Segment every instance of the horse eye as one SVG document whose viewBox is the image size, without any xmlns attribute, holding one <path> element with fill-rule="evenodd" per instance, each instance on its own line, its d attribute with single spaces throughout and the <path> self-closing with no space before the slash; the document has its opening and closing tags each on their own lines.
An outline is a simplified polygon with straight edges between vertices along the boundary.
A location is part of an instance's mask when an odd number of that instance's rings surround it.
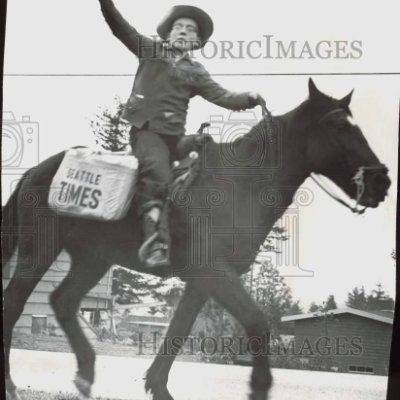
<svg viewBox="0 0 400 400">
<path fill-rule="evenodd" d="M 341 121 L 336 124 L 337 129 L 341 130 L 346 128 L 347 126 L 346 122 L 345 121 Z"/>
<path fill-rule="evenodd" d="M 339 119 L 335 119 L 331 121 L 330 120 L 330 125 L 334 128 L 340 130 L 344 129 L 349 126 L 348 125 L 347 121 L 341 118 Z"/>
</svg>

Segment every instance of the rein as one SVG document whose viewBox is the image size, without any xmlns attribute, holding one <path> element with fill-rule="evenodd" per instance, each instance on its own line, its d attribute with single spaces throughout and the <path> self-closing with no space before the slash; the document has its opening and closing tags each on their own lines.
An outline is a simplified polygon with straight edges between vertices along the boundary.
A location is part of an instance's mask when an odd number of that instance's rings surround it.
<svg viewBox="0 0 400 400">
<path fill-rule="evenodd" d="M 363 215 L 367 207 L 362 208 L 358 208 L 359 203 L 365 189 L 363 174 L 363 168 L 365 167 L 360 167 L 358 171 L 352 179 L 356 183 L 357 187 L 357 195 L 356 202 L 355 206 L 352 206 L 342 199 L 334 194 L 327 186 L 327 185 L 323 183 L 319 175 L 311 173 L 311 179 L 327 194 L 332 198 L 358 215 Z"/>
<path fill-rule="evenodd" d="M 270 111 L 268 109 L 265 102 L 263 102 L 259 105 L 261 106 L 263 118 L 268 122 L 272 122 L 272 115 Z"/>
<path fill-rule="evenodd" d="M 335 200 L 341 204 L 348 208 L 354 213 L 360 215 L 364 213 L 367 207 L 361 208 L 360 210 L 359 205 L 360 201 L 365 191 L 365 177 L 366 173 L 387 172 L 387 167 L 383 165 L 379 164 L 378 165 L 368 166 L 361 166 L 351 180 L 357 185 L 357 193 L 355 206 L 351 206 L 343 200 L 337 196 L 324 184 L 318 174 L 311 173 L 311 179 L 326 193 Z"/>
</svg>

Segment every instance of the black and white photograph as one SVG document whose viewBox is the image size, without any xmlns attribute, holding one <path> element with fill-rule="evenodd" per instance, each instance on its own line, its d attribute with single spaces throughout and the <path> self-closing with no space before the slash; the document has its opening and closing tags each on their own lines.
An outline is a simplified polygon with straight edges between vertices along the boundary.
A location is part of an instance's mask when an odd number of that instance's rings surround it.
<svg viewBox="0 0 400 400">
<path fill-rule="evenodd" d="M 2 261 L 4 380 L 6 400 L 342 400 L 389 400 L 388 383 L 394 358 L 397 250 L 396 239 L 400 93 L 399 27 L 395 0 L 377 2 L 302 0 L 228 2 L 207 0 L 26 0 L 6 1 L 3 81 L 1 190 L 2 198 Z"/>
</svg>

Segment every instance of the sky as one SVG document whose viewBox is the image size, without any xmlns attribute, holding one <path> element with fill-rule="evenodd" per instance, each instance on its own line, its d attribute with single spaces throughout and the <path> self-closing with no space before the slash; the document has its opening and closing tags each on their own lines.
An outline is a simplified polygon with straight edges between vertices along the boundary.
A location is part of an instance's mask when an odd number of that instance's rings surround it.
<svg viewBox="0 0 400 400">
<path fill-rule="evenodd" d="M 184 3 L 200 6 L 213 17 L 215 28 L 212 42 L 205 47 L 203 54 L 194 55 L 224 87 L 236 91 L 258 91 L 265 97 L 269 109 L 276 115 L 289 111 L 307 98 L 307 79 L 311 75 L 320 90 L 339 99 L 355 88 L 351 107 L 354 117 L 377 155 L 389 167 L 392 183 L 386 203 L 362 216 L 356 216 L 329 198 L 308 179 L 303 187 L 313 193 L 311 204 L 294 209 L 298 219 L 298 233 L 292 235 L 291 242 L 299 260 L 296 265 L 282 271 L 295 296 L 306 309 L 311 301 L 321 302 L 333 293 L 341 306 L 352 287 L 364 285 L 368 292 L 379 281 L 393 297 L 395 288 L 395 266 L 390 254 L 395 245 L 396 199 L 400 64 L 398 53 L 400 32 L 396 16 L 395 1 L 367 2 L 338 0 L 334 3 L 314 0 L 269 2 L 262 0 L 247 0 L 244 7 L 242 2 L 188 0 Z M 103 19 L 97 0 L 8 0 L 4 87 L 4 110 L 8 112 L 5 123 L 25 131 L 30 126 L 34 131 L 33 141 L 24 145 L 3 141 L 3 156 L 17 160 L 3 168 L 2 191 L 5 200 L 24 169 L 61 150 L 76 145 L 96 145 L 89 123 L 101 108 L 113 106 L 116 95 L 124 101 L 129 95 L 138 63 L 135 57 L 112 35 Z M 158 22 L 172 5 L 180 3 L 168 0 L 145 2 L 115 0 L 116 5 L 129 22 L 145 35 L 153 35 Z M 210 116 L 221 115 L 228 125 L 233 114 L 198 97 L 191 101 L 186 131 L 193 133 L 203 121 L 209 120 Z M 286 48 L 293 46 L 292 58 L 277 56 L 278 42 Z M 224 41 L 232 43 L 231 53 L 223 52 Z M 307 44 L 314 55 L 305 53 L 299 58 L 301 51 Z M 240 46 L 249 47 L 240 58 Z M 260 119 L 260 109 L 251 118 Z M 322 57 L 315 55 L 319 44 Z M 271 39 L 267 50 L 266 37 Z M 327 57 L 328 45 L 332 53 Z M 250 114 L 244 114 L 245 123 Z M 313 273 L 300 272 L 300 268 Z"/>
</svg>

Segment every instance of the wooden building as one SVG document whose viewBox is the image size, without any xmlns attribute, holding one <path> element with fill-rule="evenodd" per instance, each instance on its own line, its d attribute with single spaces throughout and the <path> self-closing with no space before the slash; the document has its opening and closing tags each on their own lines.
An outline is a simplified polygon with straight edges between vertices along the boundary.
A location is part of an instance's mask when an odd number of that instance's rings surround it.
<svg viewBox="0 0 400 400">
<path fill-rule="evenodd" d="M 141 333 L 143 338 L 150 341 L 155 333 L 159 338 L 165 335 L 167 329 L 169 324 L 169 320 L 167 316 L 162 317 L 156 316 L 143 316 L 129 315 L 122 320 L 117 325 L 117 331 L 120 336 L 125 337 L 131 337 L 137 339 Z"/>
<path fill-rule="evenodd" d="M 312 313 L 282 317 L 282 323 L 294 323 L 294 353 L 300 356 L 306 364 L 316 359 L 330 361 L 330 370 L 346 372 L 384 375 L 388 374 L 390 351 L 393 323 L 393 311 L 363 311 L 350 308 L 329 310 L 325 313 Z"/>
<path fill-rule="evenodd" d="M 70 265 L 70 258 L 67 252 L 62 252 L 46 273 L 42 279 L 38 284 L 26 303 L 23 313 L 17 322 L 15 328 L 15 332 L 30 333 L 44 333 L 52 335 L 64 335 L 56 320 L 54 312 L 49 303 L 49 295 L 68 274 Z M 79 321 L 87 336 L 92 337 L 96 337 L 96 332 L 93 325 L 96 325 L 96 318 L 102 310 L 107 310 L 110 308 L 111 294 L 112 270 L 111 268 L 102 279 L 85 297 L 81 303 L 81 313 L 79 313 Z M 15 254 L 3 271 L 3 290 L 6 288 L 15 270 Z M 83 311 L 87 317 L 89 314 L 89 318 L 83 318 Z"/>
</svg>

